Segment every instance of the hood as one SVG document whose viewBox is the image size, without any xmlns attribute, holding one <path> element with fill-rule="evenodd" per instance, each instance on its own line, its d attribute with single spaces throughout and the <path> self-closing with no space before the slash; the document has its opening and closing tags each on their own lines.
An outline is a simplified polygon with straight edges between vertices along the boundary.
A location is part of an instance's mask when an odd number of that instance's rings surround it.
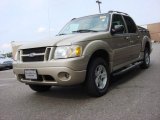
<svg viewBox="0 0 160 120">
<path fill-rule="evenodd" d="M 49 40 L 45 40 L 36 42 L 29 44 L 25 44 L 20 47 L 20 49 L 34 48 L 39 47 L 55 46 L 60 46 L 71 45 L 75 43 L 86 41 L 91 40 L 102 39 L 106 38 L 110 35 L 109 32 L 91 32 L 89 33 L 78 33 L 66 35 L 59 36 L 55 36 L 55 37 Z"/>
</svg>

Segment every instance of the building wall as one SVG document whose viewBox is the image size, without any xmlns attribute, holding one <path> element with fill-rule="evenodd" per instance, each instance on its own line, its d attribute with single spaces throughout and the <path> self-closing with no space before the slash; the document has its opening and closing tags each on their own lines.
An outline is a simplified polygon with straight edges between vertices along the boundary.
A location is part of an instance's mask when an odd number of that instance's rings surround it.
<svg viewBox="0 0 160 120">
<path fill-rule="evenodd" d="M 151 39 L 155 41 L 159 41 L 160 43 L 160 23 L 152 23 L 154 24 L 149 24 L 147 25 L 147 29 L 150 31 Z"/>
<path fill-rule="evenodd" d="M 15 56 L 18 49 L 22 44 L 18 43 L 17 43 L 13 41 L 12 43 L 11 41 L 12 50 L 12 54 L 14 61 L 16 59 Z"/>
</svg>

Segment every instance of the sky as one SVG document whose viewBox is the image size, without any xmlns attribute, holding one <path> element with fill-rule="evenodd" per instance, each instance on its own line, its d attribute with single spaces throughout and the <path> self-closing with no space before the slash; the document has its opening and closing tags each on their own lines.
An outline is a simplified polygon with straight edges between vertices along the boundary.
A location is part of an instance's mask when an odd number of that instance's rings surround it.
<svg viewBox="0 0 160 120">
<path fill-rule="evenodd" d="M 36 42 L 41 40 L 50 39 L 54 37 L 61 29 L 65 24 L 73 18 L 94 14 L 98 14 L 98 5 L 96 4 L 96 0 L 0 0 L 0 53 L 5 53 L 11 51 L 11 44 L 10 46 L 11 41 L 19 42 L 23 43 L 24 42 Z M 160 0 L 105 0 L 101 0 L 102 2 L 101 9 L 103 14 L 111 10 L 115 10 L 125 12 L 129 14 L 134 20 L 138 25 L 144 25 L 146 24 L 160 22 Z"/>
</svg>

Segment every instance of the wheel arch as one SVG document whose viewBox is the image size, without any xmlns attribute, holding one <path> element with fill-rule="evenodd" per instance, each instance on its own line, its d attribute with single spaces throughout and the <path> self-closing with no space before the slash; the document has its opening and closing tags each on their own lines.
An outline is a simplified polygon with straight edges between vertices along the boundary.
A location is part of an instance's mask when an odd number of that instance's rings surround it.
<svg viewBox="0 0 160 120">
<path fill-rule="evenodd" d="M 149 44 L 148 40 L 145 45 L 145 49 L 148 48 L 150 54 L 151 52 L 150 42 Z"/>
<path fill-rule="evenodd" d="M 149 51 L 150 54 L 152 50 L 151 45 L 151 41 L 149 37 L 148 36 L 144 36 L 142 42 L 142 51 L 145 51 L 146 46 L 147 47 Z"/>
<path fill-rule="evenodd" d="M 88 70 L 91 64 L 91 61 L 98 57 L 99 57 L 103 58 L 106 62 L 109 68 L 108 70 L 111 71 L 110 68 L 111 68 L 110 65 L 110 57 L 108 53 L 106 53 L 108 52 L 103 49 L 98 49 L 100 50 L 96 50 L 91 56 L 88 62 L 87 66 L 87 73 L 88 72 Z M 87 76 L 88 73 L 86 74 L 86 78 Z"/>
<path fill-rule="evenodd" d="M 89 57 L 88 63 L 87 64 L 87 68 L 86 68 L 87 70 L 91 61 L 92 60 L 96 57 L 102 57 L 106 62 L 107 60 L 108 67 L 109 65 L 109 70 L 111 70 L 112 56 L 113 52 L 107 43 L 108 42 L 105 42 L 101 40 L 96 40 L 98 41 L 94 41 L 90 43 L 85 47 L 84 52 L 83 54 L 86 55 L 90 56 Z"/>
</svg>

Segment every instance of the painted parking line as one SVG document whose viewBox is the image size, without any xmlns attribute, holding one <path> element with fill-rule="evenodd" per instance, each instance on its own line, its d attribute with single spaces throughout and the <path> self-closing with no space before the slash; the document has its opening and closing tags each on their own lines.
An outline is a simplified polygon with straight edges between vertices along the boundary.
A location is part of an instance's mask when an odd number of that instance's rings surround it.
<svg viewBox="0 0 160 120">
<path fill-rule="evenodd" d="M 12 84 L 0 84 L 0 87 L 9 86 Z"/>
<path fill-rule="evenodd" d="M 3 80 L 1 81 L 6 80 L 13 80 L 17 78 L 0 78 L 0 81 Z"/>
</svg>

